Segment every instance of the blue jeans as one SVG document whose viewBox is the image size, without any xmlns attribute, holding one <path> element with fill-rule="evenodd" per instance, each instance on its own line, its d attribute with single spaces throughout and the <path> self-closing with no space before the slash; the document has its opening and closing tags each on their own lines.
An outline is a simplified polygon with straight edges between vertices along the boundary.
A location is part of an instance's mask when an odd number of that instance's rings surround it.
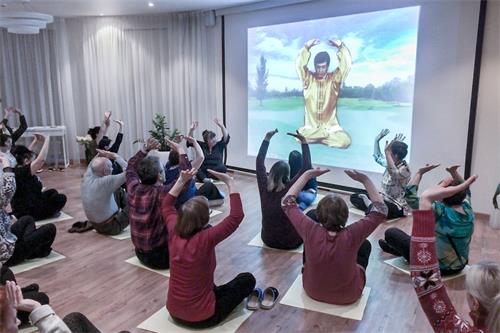
<svg viewBox="0 0 500 333">
<path fill-rule="evenodd" d="M 301 191 L 297 197 L 297 201 L 298 205 L 301 210 L 304 210 L 312 204 L 316 198 L 317 194 L 318 193 L 313 193 L 309 191 Z"/>
</svg>

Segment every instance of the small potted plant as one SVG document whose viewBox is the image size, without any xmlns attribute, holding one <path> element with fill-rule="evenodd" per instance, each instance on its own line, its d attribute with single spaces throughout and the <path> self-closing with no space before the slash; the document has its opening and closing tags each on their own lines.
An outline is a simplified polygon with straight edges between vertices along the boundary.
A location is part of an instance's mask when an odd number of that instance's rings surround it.
<svg viewBox="0 0 500 333">
<path fill-rule="evenodd" d="M 151 153 L 159 157 L 163 166 L 167 163 L 170 149 L 165 139 L 175 140 L 180 134 L 180 133 L 177 129 L 171 130 L 167 123 L 166 116 L 162 114 L 156 113 L 152 121 L 153 123 L 153 128 L 149 131 L 150 137 L 151 137 L 159 141 L 160 145 L 160 150 Z M 142 143 L 146 141 L 143 139 L 137 139 L 134 143 L 140 142 Z"/>
</svg>

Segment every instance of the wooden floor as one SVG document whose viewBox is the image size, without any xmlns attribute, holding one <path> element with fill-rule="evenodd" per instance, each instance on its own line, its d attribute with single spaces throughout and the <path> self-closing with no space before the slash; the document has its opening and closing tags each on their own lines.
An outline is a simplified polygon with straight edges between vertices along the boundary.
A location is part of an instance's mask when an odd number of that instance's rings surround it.
<svg viewBox="0 0 500 333">
<path fill-rule="evenodd" d="M 76 310 L 85 314 L 105 333 L 126 330 L 133 332 L 146 332 L 135 327 L 165 305 L 168 282 L 166 277 L 123 262 L 134 255 L 131 239 L 119 241 L 90 232 L 83 234 L 71 234 L 66 231 L 74 221 L 84 219 L 80 198 L 80 182 L 84 168 L 74 167 L 62 172 L 44 172 L 41 176 L 46 187 L 53 187 L 68 195 L 68 204 L 64 211 L 76 219 L 57 223 L 58 232 L 53 248 L 67 257 L 63 260 L 19 274 L 17 278 L 21 285 L 37 282 L 50 297 L 51 304 L 61 317 Z M 393 224 L 380 226 L 370 238 L 373 249 L 367 273 L 367 286 L 373 288 L 362 321 L 354 321 L 278 304 L 270 311 L 258 310 L 240 327 L 239 332 L 419 332 L 430 332 L 431 328 L 419 306 L 408 276 L 398 272 L 383 263 L 388 256 L 381 253 L 376 241 L 389 226 L 398 226 L 410 232 L 411 220 L 407 219 Z M 300 272 L 302 259 L 301 255 L 252 247 L 246 244 L 260 231 L 260 206 L 255 177 L 237 174 L 235 178 L 244 203 L 245 219 L 238 230 L 217 248 L 216 284 L 225 283 L 241 272 L 248 271 L 254 274 L 260 287 L 276 286 L 283 297 Z M 486 259 L 500 261 L 500 253 L 498 245 L 499 231 L 493 231 L 482 218 L 476 221 L 475 231 L 471 247 L 471 263 Z M 449 293 L 457 309 L 464 315 L 468 313 L 464 288 L 464 279 L 460 278 L 447 283 Z M 216 222 L 225 216 L 227 209 L 225 205 L 223 215 L 216 216 Z"/>
</svg>

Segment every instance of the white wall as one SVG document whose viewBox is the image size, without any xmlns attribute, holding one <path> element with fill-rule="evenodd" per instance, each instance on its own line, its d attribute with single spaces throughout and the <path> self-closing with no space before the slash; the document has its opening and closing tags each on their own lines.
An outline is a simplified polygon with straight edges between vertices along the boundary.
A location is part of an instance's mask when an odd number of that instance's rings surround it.
<svg viewBox="0 0 500 333">
<path fill-rule="evenodd" d="M 472 160 L 472 173 L 479 173 L 479 179 L 473 187 L 473 204 L 475 211 L 490 214 L 492 210 L 491 199 L 497 185 L 500 181 L 500 66 L 500 1 L 488 1 L 487 12 L 480 79 L 479 95 Z"/>
</svg>

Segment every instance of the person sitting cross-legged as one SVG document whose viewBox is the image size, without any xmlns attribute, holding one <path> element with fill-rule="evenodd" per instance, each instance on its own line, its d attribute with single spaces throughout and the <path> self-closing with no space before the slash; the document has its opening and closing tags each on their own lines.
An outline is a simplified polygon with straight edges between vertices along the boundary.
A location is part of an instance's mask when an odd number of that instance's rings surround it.
<svg viewBox="0 0 500 333">
<path fill-rule="evenodd" d="M 138 259 L 145 265 L 154 269 L 169 269 L 168 232 L 164 221 L 161 215 L 161 203 L 163 198 L 167 195 L 172 185 L 164 185 L 165 178 L 163 166 L 157 156 L 146 156 L 152 150 L 157 149 L 161 146 L 157 140 L 150 138 L 144 147 L 129 160 L 126 173 L 127 200 L 129 208 L 129 218 L 132 241 L 135 247 L 135 252 Z M 184 163 L 187 159 L 182 159 L 180 170 L 184 170 L 188 168 L 188 164 Z"/>
<path fill-rule="evenodd" d="M 231 281 L 223 285 L 215 286 L 214 281 L 214 273 L 217 265 L 215 247 L 235 232 L 244 217 L 240 194 L 236 191 L 232 178 L 226 174 L 213 171 L 208 168 L 207 172 L 225 182 L 230 194 L 230 213 L 225 219 L 212 228 L 209 224 L 209 210 L 207 198 L 200 196 L 195 196 L 183 204 L 179 210 L 174 207 L 177 197 L 196 174 L 196 168 L 188 171 L 182 171 L 179 177 L 167 196 L 162 199 L 162 215 L 168 229 L 170 256 L 170 274 L 167 301 L 167 308 L 174 321 L 182 325 L 192 328 L 206 328 L 216 326 L 229 316 L 232 311 L 253 291 L 256 283 L 254 276 L 249 273 L 240 273 Z"/>
<path fill-rule="evenodd" d="M 372 202 L 367 216 L 353 224 L 346 226 L 349 214 L 346 202 L 339 196 L 330 194 L 326 196 L 319 202 L 315 213 L 317 221 L 304 214 L 297 204 L 297 196 L 310 179 L 320 176 L 330 170 L 317 169 L 306 170 L 287 192 L 282 201 L 282 208 L 292 224 L 304 241 L 303 287 L 308 296 L 318 301 L 338 305 L 352 304 L 360 298 L 366 282 L 366 271 L 371 251 L 371 245 L 367 238 L 386 218 L 388 209 L 381 196 L 370 179 L 365 174 L 355 171 L 346 171 L 348 176 L 364 185 Z"/>
<path fill-rule="evenodd" d="M 83 207 L 89 223 L 97 232 L 107 235 L 117 235 L 129 225 L 128 210 L 126 202 L 126 195 L 122 187 L 125 182 L 125 171 L 113 176 L 113 161 L 124 171 L 127 166 L 125 160 L 116 153 L 102 150 L 98 150 L 98 155 L 91 162 L 82 180 L 81 187 L 81 195 Z"/>
</svg>

